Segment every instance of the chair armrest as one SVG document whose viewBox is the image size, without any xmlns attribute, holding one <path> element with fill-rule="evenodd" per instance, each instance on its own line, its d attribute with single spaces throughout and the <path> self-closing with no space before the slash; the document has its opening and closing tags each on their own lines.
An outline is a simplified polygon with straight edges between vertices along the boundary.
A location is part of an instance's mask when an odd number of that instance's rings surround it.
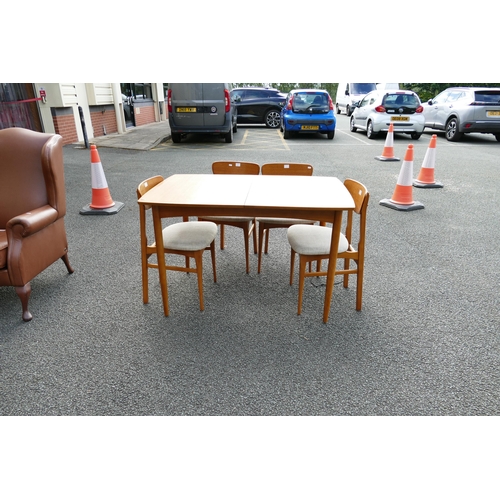
<svg viewBox="0 0 500 500">
<path fill-rule="evenodd" d="M 44 206 L 12 218 L 7 223 L 6 230 L 7 228 L 7 236 L 10 233 L 18 237 L 26 237 L 39 231 L 45 227 L 56 221 L 59 217 L 58 211 L 49 205 Z"/>
</svg>

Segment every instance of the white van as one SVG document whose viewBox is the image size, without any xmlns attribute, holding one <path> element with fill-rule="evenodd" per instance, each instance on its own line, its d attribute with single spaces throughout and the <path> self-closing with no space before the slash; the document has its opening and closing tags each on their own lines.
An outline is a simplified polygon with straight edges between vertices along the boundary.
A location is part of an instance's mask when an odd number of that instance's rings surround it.
<svg viewBox="0 0 500 500">
<path fill-rule="evenodd" d="M 338 85 L 336 97 L 336 111 L 339 115 L 343 110 L 347 116 L 351 115 L 353 108 L 353 104 L 360 101 L 365 95 L 374 90 L 376 90 L 376 83 L 339 83 Z"/>
<path fill-rule="evenodd" d="M 399 83 L 377 83 L 376 86 L 377 86 L 377 90 L 381 91 L 398 90 L 400 89 Z"/>
</svg>

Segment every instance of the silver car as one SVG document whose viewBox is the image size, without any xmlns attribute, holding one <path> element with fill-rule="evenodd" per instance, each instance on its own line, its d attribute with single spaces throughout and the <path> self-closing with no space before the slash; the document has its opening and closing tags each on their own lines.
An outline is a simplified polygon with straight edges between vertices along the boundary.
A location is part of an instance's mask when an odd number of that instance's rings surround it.
<svg viewBox="0 0 500 500">
<path fill-rule="evenodd" d="M 351 132 L 355 132 L 359 129 L 366 131 L 367 137 L 372 140 L 381 132 L 388 132 L 391 122 L 394 128 L 394 132 L 400 132 L 410 134 L 412 139 L 417 140 L 419 139 L 424 129 L 423 107 L 417 94 L 411 91 L 401 90 L 393 90 L 391 91 L 373 91 L 368 94 L 356 105 L 350 119 L 350 128 Z"/>
<path fill-rule="evenodd" d="M 425 127 L 433 129 L 444 130 L 447 141 L 458 141 L 462 139 L 464 134 L 476 132 L 483 133 L 492 133 L 500 142 L 500 88 L 461 87 L 447 88 L 424 105 Z"/>
</svg>

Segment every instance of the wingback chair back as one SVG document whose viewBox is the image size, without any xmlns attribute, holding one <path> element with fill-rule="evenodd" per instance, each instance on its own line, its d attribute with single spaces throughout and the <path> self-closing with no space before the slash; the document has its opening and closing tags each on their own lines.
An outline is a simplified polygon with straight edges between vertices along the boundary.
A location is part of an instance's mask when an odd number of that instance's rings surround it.
<svg viewBox="0 0 500 500">
<path fill-rule="evenodd" d="M 0 131 L 0 286 L 14 286 L 23 306 L 23 319 L 28 322 L 32 317 L 28 309 L 28 301 L 31 290 L 30 281 L 43 270 L 60 258 L 65 262 L 68 272 L 73 272 L 67 256 L 67 240 L 64 222 L 66 211 L 62 139 L 60 135 L 41 133 L 21 128 L 9 128 Z"/>
</svg>

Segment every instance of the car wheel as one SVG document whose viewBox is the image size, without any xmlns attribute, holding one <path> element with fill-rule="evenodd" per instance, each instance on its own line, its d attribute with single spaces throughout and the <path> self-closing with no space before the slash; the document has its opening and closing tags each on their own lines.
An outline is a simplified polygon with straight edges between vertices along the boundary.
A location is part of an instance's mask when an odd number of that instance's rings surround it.
<svg viewBox="0 0 500 500">
<path fill-rule="evenodd" d="M 329 131 L 327 135 L 328 139 L 332 140 L 334 138 L 335 134 L 335 129 L 331 131 Z"/>
<path fill-rule="evenodd" d="M 348 105 L 346 105 L 346 114 L 347 116 L 351 116 L 352 112 L 350 106 Z"/>
<path fill-rule="evenodd" d="M 173 133 L 171 134 L 172 142 L 175 143 L 180 143 L 181 141 L 181 134 L 179 133 Z"/>
<path fill-rule="evenodd" d="M 228 143 L 232 143 L 233 141 L 233 128 L 231 128 L 229 132 L 225 134 L 225 142 Z"/>
<path fill-rule="evenodd" d="M 366 132 L 368 140 L 369 139 L 375 139 L 377 135 L 374 131 L 372 121 L 368 121 Z"/>
<path fill-rule="evenodd" d="M 500 133 L 498 134 L 494 134 L 495 137 L 498 142 L 500 142 Z"/>
<path fill-rule="evenodd" d="M 419 140 L 420 136 L 421 138 L 421 133 L 418 133 L 414 132 L 412 133 L 411 134 L 411 138 L 414 140 Z"/>
<path fill-rule="evenodd" d="M 268 128 L 278 128 L 280 125 L 280 113 L 278 110 L 272 109 L 274 110 L 269 110 L 266 114 L 264 119 L 265 123 Z"/>
<path fill-rule="evenodd" d="M 457 118 L 456 117 L 452 117 L 447 123 L 445 129 L 445 133 L 447 141 L 456 142 L 461 140 L 463 136 L 463 134 L 458 131 L 459 127 L 459 123 Z"/>
<path fill-rule="evenodd" d="M 355 127 L 354 122 L 354 118 L 355 117 L 351 116 L 350 121 L 350 130 L 351 132 L 355 132 L 357 131 L 357 127 Z"/>
<path fill-rule="evenodd" d="M 233 132 L 236 133 L 237 131 L 237 121 L 235 121 L 233 127 Z"/>
<path fill-rule="evenodd" d="M 287 127 L 283 127 L 283 135 L 284 139 L 289 139 L 290 137 L 290 131 L 285 128 Z"/>
<path fill-rule="evenodd" d="M 341 111 L 337 103 L 336 106 L 336 112 L 337 114 L 341 114 Z"/>
</svg>

